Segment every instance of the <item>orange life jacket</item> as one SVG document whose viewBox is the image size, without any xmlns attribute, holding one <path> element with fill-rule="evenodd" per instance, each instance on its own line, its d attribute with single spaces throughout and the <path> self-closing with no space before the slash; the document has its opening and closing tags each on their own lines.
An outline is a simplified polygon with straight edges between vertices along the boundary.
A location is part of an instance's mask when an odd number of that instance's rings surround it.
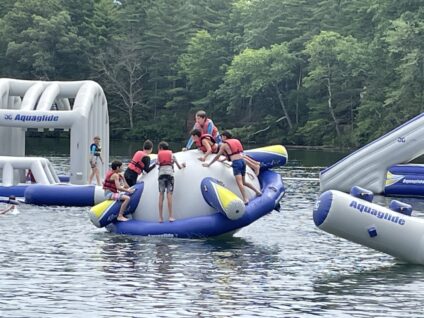
<svg viewBox="0 0 424 318">
<path fill-rule="evenodd" d="M 111 176 L 117 172 L 111 169 L 106 173 L 105 179 L 103 183 L 103 189 L 108 190 L 109 190 L 112 192 L 117 193 L 118 191 L 114 180 L 111 180 Z M 122 176 L 118 174 L 120 181 L 122 178 Z"/>
<path fill-rule="evenodd" d="M 201 136 L 195 143 L 198 149 L 205 153 L 207 151 L 206 147 L 202 143 L 205 138 L 211 142 L 212 153 L 217 153 L 218 151 L 218 146 L 213 136 L 209 134 L 202 134 Z"/>
<path fill-rule="evenodd" d="M 169 165 L 173 165 L 173 154 L 171 150 L 160 150 L 158 151 L 157 160 L 159 166 Z"/>
<path fill-rule="evenodd" d="M 142 161 L 142 160 L 147 154 L 143 151 L 137 151 L 134 155 L 132 159 L 128 165 L 128 169 L 129 167 L 130 169 L 138 174 L 141 174 L 144 168 L 144 164 Z"/>
<path fill-rule="evenodd" d="M 243 148 L 241 142 L 237 139 L 228 139 L 222 142 L 227 143 L 230 148 L 231 152 L 232 153 L 227 153 L 226 151 L 226 155 L 228 159 L 228 160 L 232 160 L 229 158 L 233 155 L 243 152 Z"/>
</svg>

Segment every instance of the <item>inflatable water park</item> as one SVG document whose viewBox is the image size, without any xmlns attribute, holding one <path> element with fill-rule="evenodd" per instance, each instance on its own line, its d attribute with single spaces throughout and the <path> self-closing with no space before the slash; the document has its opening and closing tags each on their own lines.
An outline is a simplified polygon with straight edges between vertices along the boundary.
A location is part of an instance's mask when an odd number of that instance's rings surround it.
<svg viewBox="0 0 424 318">
<path fill-rule="evenodd" d="M 234 233 L 274 210 L 278 208 L 285 191 L 280 174 L 271 170 L 287 163 L 287 151 L 283 146 L 277 145 L 248 150 L 243 153 L 261 164 L 259 176 L 248 167 L 246 177 L 257 189 L 261 189 L 262 195 L 258 196 L 250 189 L 246 189 L 249 200 L 247 205 L 242 201 L 240 191 L 236 183 L 231 166 L 228 162 L 218 163 L 206 169 L 198 158 L 203 154 L 198 150 L 192 150 L 174 153 L 178 161 L 186 163 L 186 168 L 175 172 L 175 189 L 173 203 L 176 220 L 171 222 L 158 223 L 158 168 L 139 177 L 125 214 L 131 220 L 119 223 L 116 219 L 122 201 L 105 200 L 103 187 L 86 184 L 90 170 L 88 162 L 89 155 L 89 143 L 93 136 L 99 136 L 102 140 L 102 157 L 105 162 L 109 162 L 109 121 L 107 103 L 103 90 L 98 84 L 92 81 L 62 82 L 30 81 L 2 78 L 0 82 L 0 141 L 3 146 L 0 150 L 0 200 L 6 201 L 11 196 L 15 196 L 22 202 L 38 205 L 79 206 L 91 206 L 90 219 L 95 226 L 104 227 L 111 232 L 121 234 L 149 236 L 155 235 L 191 238 L 208 237 Z M 69 175 L 59 177 L 50 161 L 46 158 L 25 156 L 25 133 L 28 129 L 49 130 L 62 129 L 70 132 L 70 164 Z M 105 171 L 100 171 L 102 181 Z M 152 154 L 152 165 L 156 159 Z"/>
<path fill-rule="evenodd" d="M 109 159 L 109 123 L 107 103 L 103 90 L 98 84 L 92 81 L 58 82 L 32 81 L 3 78 L 0 81 L 0 144 L 0 198 L 12 195 L 18 197 L 26 203 L 41 205 L 91 206 L 104 200 L 102 188 L 86 184 L 90 168 L 88 164 L 89 152 L 89 143 L 93 135 L 99 135 L 103 141 L 102 155 L 107 163 Z M 28 129 L 49 130 L 59 129 L 69 131 L 70 137 L 70 170 L 68 176 L 58 176 L 50 162 L 45 158 L 25 157 L 25 134 Z M 32 174 L 31 178 L 27 178 L 29 170 Z"/>
<path fill-rule="evenodd" d="M 392 200 L 387 208 L 373 202 L 374 195 L 382 195 L 390 197 L 424 197 L 424 165 L 410 162 L 424 154 L 424 113 L 423 113 L 361 148 L 320 172 L 320 186 L 321 194 L 315 205 L 313 212 L 313 219 L 316 226 L 322 230 L 354 242 L 388 254 L 405 261 L 416 264 L 424 264 L 424 249 L 421 244 L 424 237 L 424 219 L 412 215 L 412 206 L 396 199 Z"/>
<path fill-rule="evenodd" d="M 122 203 L 109 200 L 103 202 L 93 207 L 90 211 L 90 218 L 93 224 L 98 227 L 105 227 L 111 232 L 119 234 L 189 238 L 200 238 L 218 236 L 225 234 L 232 234 L 274 210 L 279 208 L 279 203 L 283 196 L 285 191 L 280 174 L 270 169 L 284 165 L 287 160 L 287 151 L 281 144 L 245 151 L 245 154 L 261 163 L 261 170 L 258 176 L 247 166 L 246 177 L 257 189 L 261 189 L 262 195 L 258 196 L 251 190 L 246 188 L 249 198 L 249 202 L 246 206 L 241 199 L 241 195 L 235 180 L 231 166 L 226 162 L 216 164 L 208 168 L 204 167 L 199 159 L 203 154 L 198 149 L 175 153 L 177 160 L 186 164 L 186 168 L 175 171 L 175 188 L 173 198 L 173 206 L 175 221 L 158 223 L 158 169 L 153 170 L 147 174 L 142 175 L 135 187 L 136 191 L 132 194 L 129 205 L 124 215 L 128 216 L 131 220 L 123 222 L 115 221 Z M 168 210 L 164 209 L 165 219 L 168 220 Z"/>
</svg>

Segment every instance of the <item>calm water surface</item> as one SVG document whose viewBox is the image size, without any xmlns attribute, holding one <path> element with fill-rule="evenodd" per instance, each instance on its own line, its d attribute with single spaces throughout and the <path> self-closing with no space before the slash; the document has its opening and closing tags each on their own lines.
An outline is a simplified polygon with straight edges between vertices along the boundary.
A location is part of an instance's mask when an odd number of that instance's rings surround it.
<svg viewBox="0 0 424 318">
<path fill-rule="evenodd" d="M 113 235 L 91 225 L 85 208 L 42 207 L 23 205 L 19 207 L 20 213 L 0 217 L 2 232 L 0 254 L 0 317 L 334 317 L 423 317 L 424 267 L 403 264 L 393 258 L 328 234 L 316 228 L 312 220 L 312 210 L 319 191 L 318 173 L 321 168 L 341 158 L 343 154 L 289 150 L 289 165 L 278 171 L 286 178 L 287 192 L 282 201 L 280 212 L 274 212 L 243 229 L 233 237 L 224 239 L 192 240 L 161 238 L 143 238 Z M 66 172 L 69 162 L 67 157 L 53 153 L 49 158 L 59 172 Z M 424 206 L 419 200 L 411 201 L 419 216 L 423 216 Z"/>
</svg>

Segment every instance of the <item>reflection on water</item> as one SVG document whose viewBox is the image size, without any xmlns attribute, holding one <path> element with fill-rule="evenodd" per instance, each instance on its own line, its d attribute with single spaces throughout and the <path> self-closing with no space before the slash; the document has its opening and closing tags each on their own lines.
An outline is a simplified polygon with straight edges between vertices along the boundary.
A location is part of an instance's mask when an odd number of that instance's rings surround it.
<svg viewBox="0 0 424 318">
<path fill-rule="evenodd" d="M 303 166 L 301 160 L 294 161 L 279 171 L 283 177 L 292 178 L 286 181 L 286 194 L 281 203 L 281 212 L 273 212 L 237 233 L 235 237 L 206 240 L 195 240 L 122 236 L 108 233 L 91 225 L 85 208 L 41 207 L 21 205 L 19 214 L 0 216 L 0 226 L 2 230 L 0 256 L 0 317 L 263 317 L 351 317 L 422 317 L 422 292 L 424 285 L 423 267 L 403 264 L 392 257 L 322 232 L 313 225 L 312 209 L 319 192 L 318 173 L 321 167 L 317 165 Z M 56 169 L 65 173 L 70 161 L 64 157 L 50 157 Z M 419 216 L 424 208 L 419 199 L 410 200 Z M 387 198 L 377 198 L 381 204 L 387 204 Z"/>
</svg>

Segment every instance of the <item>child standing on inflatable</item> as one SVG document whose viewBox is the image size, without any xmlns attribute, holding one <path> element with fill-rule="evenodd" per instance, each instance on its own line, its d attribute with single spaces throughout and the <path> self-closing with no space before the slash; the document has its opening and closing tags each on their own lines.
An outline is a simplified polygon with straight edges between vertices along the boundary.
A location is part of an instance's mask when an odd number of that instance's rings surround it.
<svg viewBox="0 0 424 318">
<path fill-rule="evenodd" d="M 151 171 L 156 165 L 150 166 L 150 159 L 149 155 L 151 154 L 153 148 L 153 144 L 150 140 L 146 140 L 143 145 L 143 150 L 140 150 L 135 153 L 124 174 L 125 179 L 127 183 L 130 187 L 136 184 L 138 176 L 144 171 L 147 173 Z"/>
<path fill-rule="evenodd" d="M 202 151 L 204 154 L 204 156 L 199 158 L 200 161 L 205 161 L 209 154 L 213 153 L 217 153 L 219 148 L 218 145 L 212 135 L 208 134 L 202 134 L 202 132 L 198 129 L 193 129 L 190 134 L 192 139 L 196 145 L 198 149 Z"/>
<path fill-rule="evenodd" d="M 217 128 L 214 124 L 212 120 L 208 118 L 206 112 L 203 110 L 201 110 L 196 113 L 195 117 L 195 121 L 196 121 L 194 126 L 193 129 L 197 129 L 203 134 L 209 134 L 215 139 L 216 143 L 220 144 L 221 142 L 221 137 Z M 190 149 L 193 144 L 194 140 L 193 140 L 192 136 L 191 136 L 188 141 L 186 147 L 182 150 L 186 150 Z"/>
<path fill-rule="evenodd" d="M 90 165 L 92 170 L 88 180 L 88 182 L 90 185 L 94 176 L 96 177 L 97 185 L 101 185 L 98 166 L 98 161 L 99 159 L 103 165 L 103 160 L 101 156 L 100 137 L 96 135 L 93 139 L 93 143 L 90 146 Z"/>
<path fill-rule="evenodd" d="M 244 160 L 242 155 L 243 149 L 241 142 L 237 139 L 232 138 L 231 132 L 225 131 L 221 135 L 223 141 L 217 154 L 210 163 L 203 163 L 203 166 L 208 167 L 216 161 L 218 160 L 221 155 L 225 155 L 228 160 L 232 162 L 233 173 L 242 196 L 245 204 L 248 204 L 249 201 L 246 195 L 244 187 L 245 186 L 253 190 L 258 197 L 263 194 L 250 183 L 245 180 L 246 168 L 246 164 Z"/>
<path fill-rule="evenodd" d="M 129 220 L 123 215 L 130 201 L 130 197 L 127 193 L 131 194 L 135 191 L 129 187 L 124 178 L 121 174 L 122 170 L 122 162 L 115 160 L 111 163 L 111 169 L 107 173 L 103 184 L 103 188 L 105 191 L 105 198 L 109 200 L 113 200 L 118 201 L 118 200 L 123 201 L 121 205 L 119 213 L 117 219 L 119 221 L 125 221 Z"/>
<path fill-rule="evenodd" d="M 167 198 L 169 217 L 170 222 L 176 221 L 173 215 L 172 205 L 174 185 L 174 169 L 173 165 L 176 164 L 179 169 L 185 168 L 187 164 L 183 163 L 180 165 L 170 149 L 169 151 L 169 146 L 167 142 L 161 141 L 158 146 L 158 150 L 157 163 L 159 166 L 158 178 L 159 194 L 159 222 L 162 223 L 163 221 L 163 204 L 165 189 L 167 193 Z"/>
</svg>

